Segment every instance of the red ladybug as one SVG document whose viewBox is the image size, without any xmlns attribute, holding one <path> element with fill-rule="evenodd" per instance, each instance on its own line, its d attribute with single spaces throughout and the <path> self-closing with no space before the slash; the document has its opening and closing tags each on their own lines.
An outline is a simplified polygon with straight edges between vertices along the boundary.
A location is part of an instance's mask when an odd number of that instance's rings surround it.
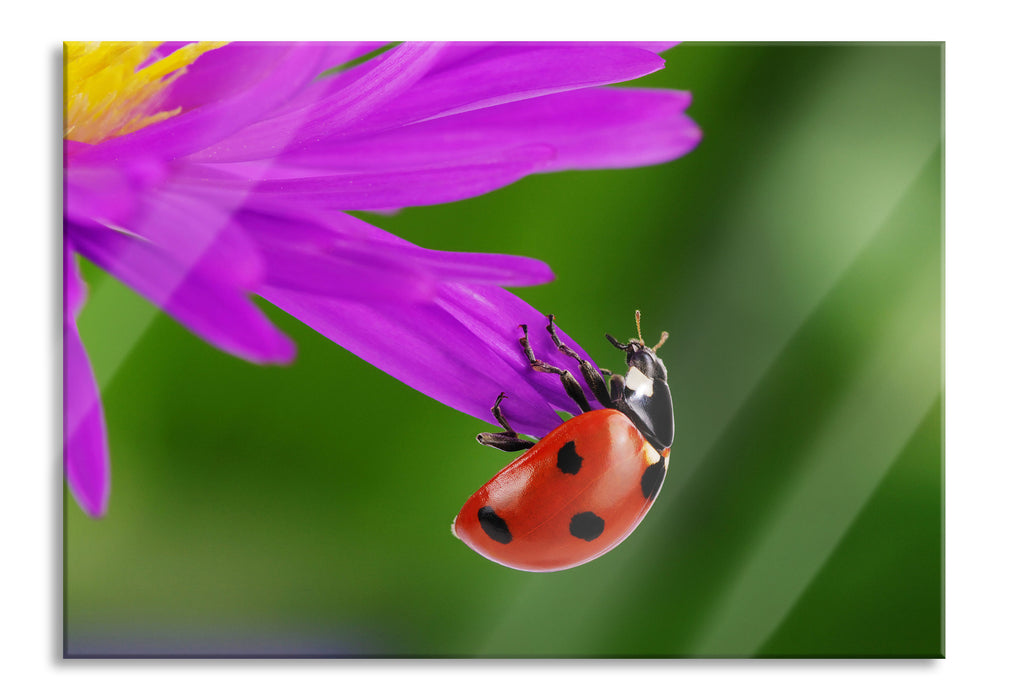
<svg viewBox="0 0 1009 700">
<path fill-rule="evenodd" d="M 583 412 L 560 425 L 536 443 L 519 437 L 510 427 L 501 410 L 502 392 L 491 411 L 506 432 L 478 434 L 478 442 L 507 451 L 529 450 L 507 466 L 469 498 L 452 524 L 453 533 L 477 553 L 504 566 L 527 571 L 556 571 L 575 567 L 598 557 L 615 547 L 636 528 L 653 504 L 664 480 L 674 433 L 674 417 L 666 370 L 655 352 L 669 336 L 665 332 L 654 349 L 646 346 L 640 336 L 640 312 L 636 313 L 639 339 L 623 344 L 607 334 L 607 339 L 626 354 L 628 374 L 611 376 L 608 391 L 602 374 L 559 340 L 550 314 L 547 329 L 559 351 L 577 360 L 582 374 L 602 409 L 591 410 L 583 390 L 571 372 L 537 361 L 529 344 L 527 327 L 520 342 L 533 370 L 559 374 L 564 387 Z"/>
</svg>

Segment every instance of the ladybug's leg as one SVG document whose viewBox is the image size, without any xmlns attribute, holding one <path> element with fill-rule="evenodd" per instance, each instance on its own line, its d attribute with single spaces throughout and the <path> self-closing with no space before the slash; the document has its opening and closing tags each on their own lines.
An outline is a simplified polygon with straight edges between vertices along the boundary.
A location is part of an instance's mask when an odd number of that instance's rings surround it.
<svg viewBox="0 0 1009 700">
<path fill-rule="evenodd" d="M 503 391 L 498 397 L 491 411 L 495 418 L 505 429 L 505 433 L 481 433 L 477 435 L 477 441 L 484 445 L 494 447 L 503 451 L 518 451 L 527 449 L 533 446 L 534 442 L 519 437 L 506 420 L 500 408 L 500 402 L 506 397 Z"/>
<path fill-rule="evenodd" d="M 610 375 L 608 370 L 597 371 L 589 362 L 583 359 L 560 340 L 556 332 L 553 314 L 549 314 L 547 329 L 559 351 L 577 361 L 584 377 L 596 399 L 605 407 L 610 408 L 614 407 L 601 372 Z"/>
<path fill-rule="evenodd" d="M 627 352 L 629 345 L 622 343 L 617 340 L 612 336 L 606 332 L 605 336 L 610 343 L 612 344 L 618 349 Z"/>
<path fill-rule="evenodd" d="M 612 375 L 610 381 L 610 399 L 616 406 L 624 401 L 624 390 L 625 384 L 623 376 L 619 375 Z"/>
<path fill-rule="evenodd" d="M 528 328 L 524 324 L 520 326 L 523 330 L 525 336 L 520 339 L 520 343 L 533 370 L 555 374 L 559 375 L 566 392 L 578 405 L 582 412 L 589 412 L 591 408 L 581 386 L 570 371 L 555 367 L 535 358 L 528 340 Z"/>
</svg>

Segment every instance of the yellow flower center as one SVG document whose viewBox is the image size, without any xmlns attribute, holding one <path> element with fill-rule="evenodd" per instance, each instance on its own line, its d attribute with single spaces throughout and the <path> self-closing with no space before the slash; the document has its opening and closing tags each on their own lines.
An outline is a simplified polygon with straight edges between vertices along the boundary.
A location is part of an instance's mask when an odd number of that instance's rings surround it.
<svg viewBox="0 0 1009 700">
<path fill-rule="evenodd" d="M 178 114 L 181 108 L 163 110 L 163 93 L 165 88 L 186 71 L 186 67 L 207 51 L 223 46 L 226 42 L 198 42 L 187 45 L 138 70 L 161 42 L 64 42 L 65 77 L 65 96 L 64 137 L 92 144 L 117 136 L 135 131 Z"/>
</svg>

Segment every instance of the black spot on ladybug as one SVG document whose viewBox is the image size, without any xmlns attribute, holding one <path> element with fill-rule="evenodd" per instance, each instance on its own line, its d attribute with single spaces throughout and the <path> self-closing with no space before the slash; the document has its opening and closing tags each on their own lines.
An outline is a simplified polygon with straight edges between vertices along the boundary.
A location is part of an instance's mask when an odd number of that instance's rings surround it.
<svg viewBox="0 0 1009 700">
<path fill-rule="evenodd" d="M 509 544 L 512 540 L 512 536 L 505 520 L 496 514 L 492 507 L 488 506 L 484 506 L 478 510 L 478 518 L 481 526 L 485 533 L 492 539 L 503 544 Z"/>
<path fill-rule="evenodd" d="M 658 462 L 649 466 L 642 475 L 640 484 L 643 496 L 649 500 L 653 500 L 658 493 L 663 482 L 666 472 L 664 465 L 664 461 L 661 457 Z"/>
<path fill-rule="evenodd" d="M 586 541 L 591 541 L 595 539 L 603 532 L 605 523 L 603 519 L 591 512 L 581 512 L 572 517 L 569 529 L 572 535 Z"/>
<path fill-rule="evenodd" d="M 577 454 L 574 441 L 569 441 L 561 447 L 558 452 L 557 463 L 558 468 L 565 474 L 576 474 L 580 469 L 582 465 L 582 457 Z"/>
</svg>

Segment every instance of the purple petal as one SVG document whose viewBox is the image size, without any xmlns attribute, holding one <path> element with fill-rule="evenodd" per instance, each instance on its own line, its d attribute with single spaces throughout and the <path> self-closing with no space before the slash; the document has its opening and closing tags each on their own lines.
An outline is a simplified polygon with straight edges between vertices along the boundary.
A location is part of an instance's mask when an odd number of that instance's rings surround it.
<svg viewBox="0 0 1009 700">
<path fill-rule="evenodd" d="M 93 517 L 105 515 L 110 491 L 109 460 L 102 403 L 88 357 L 79 336 L 73 314 L 83 301 L 84 286 L 78 275 L 70 250 L 64 252 L 64 286 L 63 363 L 64 380 L 63 395 L 64 465 L 67 482 L 73 496 L 87 514 Z"/>
<path fill-rule="evenodd" d="M 679 42 L 616 42 L 594 41 L 573 41 L 571 42 L 515 42 L 509 45 L 517 47 L 536 47 L 569 48 L 575 47 L 596 49 L 620 46 L 631 48 L 637 48 L 657 53 L 661 53 L 676 46 Z"/>
<path fill-rule="evenodd" d="M 517 431 L 541 437 L 561 422 L 555 410 L 577 412 L 577 407 L 566 394 L 556 376 L 532 372 L 519 344 L 519 324 L 528 324 L 530 341 L 538 357 L 554 365 L 571 370 L 580 379 L 577 363 L 557 351 L 545 328 L 545 317 L 516 296 L 496 286 L 481 284 L 441 283 L 434 303 L 420 304 L 399 299 L 381 303 L 360 303 L 300 293 L 291 289 L 267 287 L 259 292 L 263 297 L 373 365 L 447 405 L 491 423 L 490 409 L 499 392 L 505 391 L 509 397 L 507 415 Z M 376 244 L 399 241 L 394 236 L 377 228 L 345 216 L 344 229 Z M 591 362 L 587 354 L 567 335 L 560 331 L 562 341 Z M 415 247 L 400 240 L 404 253 Z"/>
<path fill-rule="evenodd" d="M 197 155 L 200 160 L 234 161 L 261 158 L 311 146 L 320 139 L 374 132 L 429 119 L 557 93 L 632 79 L 660 69 L 664 62 L 652 52 L 641 48 L 605 44 L 589 46 L 507 49 L 503 52 L 477 52 L 477 57 L 431 75 L 424 75 L 445 49 L 436 45 L 404 45 L 379 57 L 361 78 L 321 103 L 254 126 L 226 141 Z"/>
<path fill-rule="evenodd" d="M 556 158 L 543 164 L 543 170 L 614 168 L 654 164 L 677 158 L 695 147 L 702 135 L 694 122 L 682 113 L 690 103 L 690 94 L 666 90 L 614 88 L 594 88 L 547 96 L 433 120 L 356 139 L 325 141 L 303 151 L 282 157 L 282 164 L 290 168 L 360 172 L 433 167 L 445 162 L 475 161 L 504 149 L 533 144 L 548 144 L 556 150 Z"/>
<path fill-rule="evenodd" d="M 134 216 L 119 218 L 110 217 L 109 221 L 121 228 L 135 233 L 154 244 L 182 266 L 214 280 L 220 284 L 241 289 L 251 289 L 258 285 L 264 274 L 265 264 L 257 247 L 234 222 L 234 212 L 244 197 L 240 195 L 231 200 L 225 198 L 215 203 L 210 197 L 196 198 L 165 188 L 146 192 L 141 201 L 142 205 Z"/>
<path fill-rule="evenodd" d="M 554 157 L 554 149 L 548 146 L 528 146 L 482 158 L 480 162 L 456 164 L 434 168 L 358 174 L 354 173 L 306 178 L 273 179 L 255 183 L 252 179 L 238 180 L 222 178 L 228 173 L 233 175 L 248 172 L 250 178 L 263 167 L 258 164 L 229 164 L 226 171 L 221 165 L 214 168 L 190 169 L 191 178 L 186 184 L 191 187 L 208 187 L 212 184 L 222 190 L 247 190 L 254 185 L 255 193 L 246 203 L 248 208 L 266 210 L 282 207 L 307 206 L 333 210 L 364 210 L 435 204 L 473 197 L 508 185 L 531 173 L 544 169 L 546 163 Z M 196 179 L 197 174 L 207 175 L 216 171 L 220 178 L 216 182 L 207 177 Z"/>
<path fill-rule="evenodd" d="M 558 49 L 589 48 L 595 49 L 606 48 L 638 48 L 658 53 L 673 47 L 678 42 L 452 42 L 440 53 L 432 73 L 461 66 L 466 63 L 511 55 L 537 49 L 550 48 Z"/>
<path fill-rule="evenodd" d="M 326 53 L 323 60 L 324 70 L 331 70 L 340 67 L 390 43 L 383 41 L 374 41 L 370 42 L 327 42 L 323 44 Z"/>
<path fill-rule="evenodd" d="M 110 491 L 110 469 L 104 419 L 101 400 L 86 352 L 79 337 L 75 322 L 64 323 L 63 333 L 64 345 L 64 465 L 67 482 L 73 496 L 87 514 L 93 517 L 105 515 Z"/>
<path fill-rule="evenodd" d="M 395 99 L 412 86 L 427 72 L 441 49 L 440 44 L 404 44 L 385 53 L 344 75 L 333 76 L 320 82 L 316 91 L 325 90 L 327 94 L 319 94 L 317 101 L 302 105 L 299 100 L 291 105 L 299 108 L 285 110 L 283 114 L 256 124 L 194 156 L 195 160 L 244 161 L 265 158 L 339 132 L 358 121 L 383 105 Z"/>
<path fill-rule="evenodd" d="M 590 49 L 595 50 L 621 48 L 637 48 L 656 53 L 660 53 L 675 46 L 678 42 L 631 42 L 609 41 L 575 41 L 529 42 L 515 41 L 517 42 L 492 42 L 488 43 L 470 42 L 453 42 L 439 59 L 438 66 L 439 70 L 460 65 L 469 62 L 507 56 L 538 49 Z"/>
<path fill-rule="evenodd" d="M 515 295 L 499 287 L 480 285 L 449 284 L 442 287 L 439 294 L 438 305 L 478 334 L 486 344 L 485 352 L 492 352 L 505 361 L 555 410 L 577 413 L 581 411 L 564 390 L 560 380 L 554 375 L 535 372 L 530 369 L 527 359 L 516 342 L 521 333 L 517 329 L 519 324 L 527 324 L 529 341 L 537 357 L 552 365 L 569 370 L 583 385 L 586 397 L 595 408 L 600 407 L 585 384 L 577 362 L 558 351 L 547 330 L 546 316 Z M 558 336 L 564 344 L 595 366 L 590 356 L 569 336 L 558 327 Z"/>
<path fill-rule="evenodd" d="M 261 294 L 268 300 L 366 361 L 418 390 L 451 407 L 487 421 L 491 421 L 490 408 L 499 392 L 506 391 L 510 398 L 506 408 L 509 419 L 517 431 L 541 436 L 560 423 L 560 418 L 521 374 L 498 356 L 487 352 L 487 342 L 440 307 L 432 304 L 384 304 L 347 302 L 295 293 L 288 290 L 268 288 Z M 518 328 L 513 342 L 518 349 Z"/>
<path fill-rule="evenodd" d="M 399 260 L 391 261 L 385 256 L 361 249 L 332 254 L 313 251 L 309 252 L 285 246 L 263 246 L 270 262 L 264 285 L 354 301 L 386 301 L 399 300 L 417 302 L 432 299 L 437 289 L 437 278 L 423 270 L 404 265 Z"/>
<path fill-rule="evenodd" d="M 487 50 L 503 44 L 493 42 L 452 42 L 445 45 L 440 53 L 432 70 L 432 74 L 456 67 L 470 61 L 479 60 Z"/>
<path fill-rule="evenodd" d="M 605 46 L 600 47 L 552 48 L 536 48 L 514 52 L 484 60 L 469 61 L 420 81 L 409 91 L 383 109 L 378 110 L 356 128 L 355 133 L 371 132 L 430 119 L 561 92 L 625 81 L 659 70 L 664 64 L 663 60 L 650 51 L 633 47 Z"/>
<path fill-rule="evenodd" d="M 554 274 L 546 263 L 536 259 L 514 255 L 440 251 L 422 248 L 361 220 L 340 212 L 328 216 L 327 223 L 340 238 L 334 242 L 341 246 L 350 243 L 361 246 L 370 251 L 379 251 L 390 260 L 398 260 L 413 267 L 422 267 L 444 281 L 462 282 L 508 286 L 512 287 L 537 285 L 553 281 Z"/>
<path fill-rule="evenodd" d="M 694 149 L 701 140 L 701 132 L 694 121 L 682 112 L 690 105 L 690 93 L 667 90 L 599 88 L 546 99 L 543 104 L 530 103 L 510 105 L 497 118 L 526 124 L 531 134 L 555 145 L 558 150 L 558 158 L 547 165 L 544 171 L 579 169 L 625 168 L 656 164 L 679 158 Z"/>
<path fill-rule="evenodd" d="M 165 93 L 163 103 L 166 108 L 180 107 L 185 111 L 233 96 L 253 85 L 266 74 L 279 59 L 292 48 L 292 44 L 283 43 L 234 42 L 203 54 L 181 76 L 171 83 Z M 379 42 L 333 42 L 318 45 L 322 52 L 319 61 L 320 71 L 331 69 L 366 54 L 383 44 Z M 182 46 L 185 42 L 164 43 L 156 52 L 157 58 L 163 57 Z M 305 91 L 312 89 L 309 83 Z"/>
<path fill-rule="evenodd" d="M 224 286 L 181 264 L 145 241 L 108 229 L 67 224 L 67 234 L 81 253 L 162 308 L 207 342 L 225 351 L 254 362 L 289 362 L 295 355 L 295 345 L 270 323 L 258 308 L 238 290 Z"/>
<path fill-rule="evenodd" d="M 317 213 L 315 223 L 305 218 L 286 218 L 251 212 L 241 212 L 237 218 L 239 223 L 254 235 L 261 245 L 286 245 L 317 252 L 355 255 L 366 252 L 379 257 L 384 265 L 404 264 L 414 269 L 424 269 L 443 281 L 466 282 L 507 286 L 525 286 L 541 284 L 552 281 L 554 276 L 548 265 L 536 259 L 513 255 L 439 251 L 422 248 L 373 225 L 342 212 Z"/>
<path fill-rule="evenodd" d="M 64 216 L 83 223 L 95 220 L 113 220 L 130 216 L 137 209 L 139 192 L 164 180 L 167 170 L 160 161 L 148 158 L 137 158 L 125 163 L 86 165 L 78 161 L 94 147 L 71 141 L 64 141 Z"/>
<path fill-rule="evenodd" d="M 64 258 L 63 265 L 64 317 L 73 319 L 77 316 L 82 308 L 86 298 L 87 288 L 78 271 L 72 256 L 73 252 L 72 246 L 68 241 L 64 241 L 63 252 Z"/>
<path fill-rule="evenodd" d="M 209 103 L 139 130 L 98 144 L 80 156 L 80 162 L 101 162 L 128 161 L 139 156 L 172 159 L 207 147 L 257 121 L 296 94 L 321 71 L 321 62 L 327 53 L 322 45 L 307 44 L 285 47 L 286 51 L 263 71 L 259 71 L 255 80 L 245 89 L 224 99 Z"/>
<path fill-rule="evenodd" d="M 224 46 L 207 52 L 198 57 L 164 92 L 163 106 L 167 109 L 181 108 L 186 112 L 207 104 L 231 98 L 253 86 L 273 69 L 291 49 L 291 45 L 281 43 L 233 42 Z M 171 52 L 163 49 L 174 49 L 180 47 L 175 44 L 167 47 L 159 47 L 159 53 L 166 55 Z"/>
<path fill-rule="evenodd" d="M 658 53 L 664 52 L 678 45 L 681 42 L 675 41 L 671 42 L 637 42 L 633 45 Z"/>
<path fill-rule="evenodd" d="M 398 239 L 370 225 L 338 212 L 331 216 L 331 227 L 301 219 L 289 219 L 247 212 L 238 217 L 241 224 L 255 237 L 269 261 L 266 285 L 356 301 L 433 301 L 438 281 L 456 281 L 513 286 L 535 285 L 551 281 L 554 276 L 548 265 L 538 260 L 512 255 L 452 252 L 425 249 Z"/>
<path fill-rule="evenodd" d="M 460 282 L 489 284 L 510 287 L 531 286 L 552 282 L 555 276 L 547 264 L 537 259 L 503 254 L 450 252 L 418 248 L 407 249 L 386 247 L 371 242 L 368 249 L 374 252 L 382 250 L 383 254 L 407 264 L 424 268 L 440 278 Z"/>
<path fill-rule="evenodd" d="M 390 42 L 356 42 L 342 43 L 338 42 L 320 44 L 326 52 L 322 62 L 328 75 L 320 77 L 304 87 L 300 92 L 269 116 L 273 117 L 321 101 L 342 89 L 359 75 L 370 68 L 381 56 L 377 56 L 359 65 L 344 69 L 343 64 L 348 63 L 384 46 L 388 46 Z"/>
<path fill-rule="evenodd" d="M 237 222 L 255 238 L 269 261 L 266 285 L 350 300 L 377 300 L 428 301 L 433 300 L 439 281 L 459 281 L 516 286 L 540 284 L 553 280 L 553 273 L 545 263 L 535 259 L 501 254 L 459 253 L 424 249 L 397 238 L 375 227 L 340 212 L 332 212 L 325 223 L 320 217 L 317 223 L 302 217 L 285 217 L 246 211 L 238 215 Z"/>
</svg>

